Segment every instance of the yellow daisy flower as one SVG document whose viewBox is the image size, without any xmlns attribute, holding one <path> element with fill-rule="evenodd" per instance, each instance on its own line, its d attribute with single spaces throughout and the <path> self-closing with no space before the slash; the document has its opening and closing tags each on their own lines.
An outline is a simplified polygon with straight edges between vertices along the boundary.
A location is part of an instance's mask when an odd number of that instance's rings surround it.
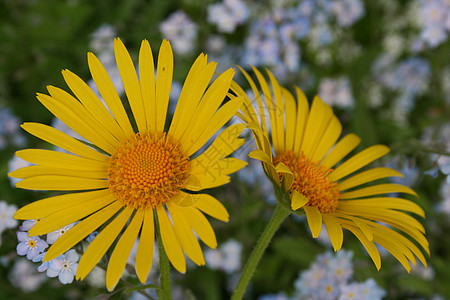
<svg viewBox="0 0 450 300">
<path fill-rule="evenodd" d="M 15 155 L 35 165 L 14 171 L 9 176 L 22 179 L 16 186 L 20 188 L 34 190 L 68 191 L 72 192 L 40 200 L 21 208 L 14 216 L 18 219 L 40 219 L 28 233 L 33 236 L 46 234 L 76 221 L 81 221 L 61 237 L 49 248 L 44 260 L 48 261 L 62 254 L 99 228 L 103 227 L 81 257 L 76 275 L 76 279 L 84 279 L 117 239 L 106 270 L 106 285 L 109 290 L 114 289 L 123 271 L 134 242 L 139 238 L 136 260 L 136 274 L 143 284 L 151 268 L 156 227 L 159 231 L 165 251 L 173 267 L 182 273 L 186 271 L 185 254 L 197 265 L 205 265 L 204 257 L 196 235 L 211 248 L 217 247 L 215 234 L 204 213 L 222 221 L 228 222 L 228 212 L 218 200 L 207 194 L 191 192 L 220 186 L 229 182 L 229 175 L 245 166 L 245 162 L 227 156 L 244 143 L 238 136 L 245 126 L 241 124 L 225 128 L 206 150 L 193 156 L 235 113 L 243 102 L 242 97 L 232 97 L 221 106 L 229 90 L 234 72 L 231 68 L 220 75 L 208 86 L 215 72 L 216 62 L 207 63 L 207 56 L 202 54 L 195 60 L 184 83 L 169 129 L 165 128 L 173 71 L 173 55 L 169 41 L 164 40 L 159 51 L 156 78 L 152 53 L 148 40 L 142 42 L 139 54 L 139 74 L 136 73 L 132 59 L 121 41 L 117 38 L 114 42 L 115 57 L 137 129 L 137 134 L 105 69 L 93 53 L 88 53 L 89 69 L 107 108 L 83 80 L 67 69 L 61 73 L 74 96 L 54 86 L 47 87 L 50 95 L 38 94 L 37 98 L 48 110 L 92 144 L 91 147 L 47 125 L 36 123 L 23 123 L 22 128 L 39 138 L 73 153 L 71 154 L 48 150 L 30 149 L 18 151 Z"/>
<path fill-rule="evenodd" d="M 272 73 L 267 71 L 272 89 L 260 71 L 253 67 L 260 89 L 245 70 L 241 70 L 252 88 L 252 99 L 256 99 L 256 110 L 243 89 L 236 84 L 232 86 L 236 94 L 245 97 L 244 104 L 239 115 L 253 132 L 258 149 L 250 153 L 250 157 L 260 160 L 269 178 L 278 186 L 277 191 L 288 195 L 289 203 L 281 203 L 290 209 L 304 212 L 313 237 L 317 239 L 324 223 L 335 251 L 339 251 L 343 242 L 343 228 L 349 230 L 360 240 L 372 259 L 378 270 L 381 266 L 381 259 L 375 243 L 379 244 L 392 254 L 409 272 L 411 268 L 408 260 L 415 264 L 415 256 L 426 266 L 426 260 L 416 243 L 429 255 L 429 245 L 425 236 L 425 228 L 410 213 L 424 217 L 424 211 L 416 204 L 406 199 L 385 196 L 389 193 L 404 193 L 418 196 L 413 190 L 400 184 L 384 183 L 369 186 L 365 185 L 379 179 L 395 176 L 403 176 L 399 171 L 383 167 L 360 170 L 389 152 L 389 148 L 382 145 L 371 146 L 340 163 L 360 142 L 360 138 L 354 134 L 350 133 L 338 141 L 342 130 L 342 126 L 330 107 L 316 96 L 310 108 L 302 91 L 296 87 L 296 98 L 286 89 L 281 87 Z"/>
</svg>

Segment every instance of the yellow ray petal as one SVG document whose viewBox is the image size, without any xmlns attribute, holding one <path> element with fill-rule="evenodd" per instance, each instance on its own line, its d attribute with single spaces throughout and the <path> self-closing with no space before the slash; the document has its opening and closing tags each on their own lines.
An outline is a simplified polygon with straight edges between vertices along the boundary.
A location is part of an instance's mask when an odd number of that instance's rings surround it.
<svg viewBox="0 0 450 300">
<path fill-rule="evenodd" d="M 389 168 L 382 167 L 378 168 L 374 168 L 369 170 L 364 171 L 345 180 L 337 184 L 337 188 L 341 191 L 343 191 L 359 185 L 363 184 L 383 178 L 392 177 L 404 177 L 400 172 Z"/>
<path fill-rule="evenodd" d="M 129 255 L 136 240 L 142 224 L 143 223 L 144 211 L 140 209 L 136 211 L 136 213 L 127 227 L 125 231 L 118 242 L 113 251 L 109 261 L 106 273 L 106 286 L 109 291 L 113 290 L 117 284 L 124 270 Z"/>
<path fill-rule="evenodd" d="M 292 172 L 286 167 L 284 163 L 280 162 L 279 162 L 276 167 L 276 171 L 278 174 L 282 174 L 283 177 L 282 178 L 283 189 L 286 191 L 290 190 L 294 181 L 294 176 Z"/>
<path fill-rule="evenodd" d="M 244 102 L 245 107 L 248 107 L 248 111 L 249 111 L 248 115 L 254 123 L 259 123 L 265 135 L 268 136 L 266 120 L 264 108 L 259 91 L 255 83 L 247 72 L 239 66 L 238 67 L 245 77 L 251 88 L 254 95 L 255 95 L 255 99 L 249 99 L 244 91 L 236 84 L 239 89 L 235 91 L 237 95 L 245 95 L 246 100 Z M 257 100 L 257 105 L 259 112 L 259 121 L 255 111 L 253 107 L 253 100 Z"/>
<path fill-rule="evenodd" d="M 361 219 L 357 217 L 351 217 L 350 219 L 353 221 L 356 226 L 357 227 L 359 228 L 369 241 L 373 241 L 373 235 L 372 228 L 371 228 Z"/>
<path fill-rule="evenodd" d="M 401 234 L 387 227 L 382 225 L 375 222 L 364 221 L 367 223 L 370 223 L 371 226 L 376 227 L 379 232 L 380 232 L 379 235 L 385 236 L 389 239 L 397 240 L 402 243 L 415 254 L 424 265 L 426 268 L 427 264 L 426 260 L 424 256 L 417 246 L 414 244 L 408 239 Z"/>
<path fill-rule="evenodd" d="M 327 128 L 323 134 L 321 139 L 317 146 L 317 147 L 311 159 L 313 161 L 321 161 L 326 154 L 328 152 L 338 139 L 342 131 L 342 126 L 340 122 L 337 117 L 333 115 L 329 123 Z"/>
<path fill-rule="evenodd" d="M 181 143 L 186 144 L 188 147 L 190 141 L 196 141 L 199 136 L 203 133 L 207 126 L 204 125 L 204 120 L 209 120 L 217 110 L 224 100 L 230 87 L 231 81 L 235 73 L 233 69 L 229 69 L 221 74 L 211 85 L 205 93 L 194 113 L 196 117 L 192 119 L 185 133 L 182 137 Z M 244 124 L 240 124 L 242 128 L 238 132 L 242 131 L 245 126 Z"/>
<path fill-rule="evenodd" d="M 229 220 L 229 215 L 224 205 L 215 198 L 207 194 L 199 194 L 201 195 L 197 201 L 198 202 L 195 202 L 194 206 L 199 209 L 203 212 L 215 218 L 224 222 L 228 222 Z"/>
<path fill-rule="evenodd" d="M 155 75 L 154 60 L 150 44 L 147 40 L 143 40 L 141 44 L 139 55 L 139 74 L 140 86 L 144 108 L 146 115 L 146 119 L 148 130 L 152 132 L 156 130 L 156 125 L 157 117 L 156 112 L 155 79 Z"/>
<path fill-rule="evenodd" d="M 374 241 L 384 248 L 394 256 L 403 266 L 410 274 L 411 268 L 411 267 L 405 255 L 405 253 L 400 250 L 398 250 L 398 248 L 400 244 L 395 242 L 391 240 L 388 240 L 381 236 L 376 236 L 374 237 Z M 414 263 L 415 265 L 415 261 L 414 259 Z"/>
<path fill-rule="evenodd" d="M 57 230 L 74 222 L 78 221 L 95 212 L 107 206 L 116 200 L 114 198 L 110 193 L 102 197 L 91 199 L 92 200 L 85 201 L 58 211 L 44 218 L 39 221 L 29 230 L 29 234 L 34 236 L 37 235 L 42 235 Z"/>
<path fill-rule="evenodd" d="M 99 133 L 98 134 L 99 127 L 95 126 L 95 122 L 91 123 L 88 123 L 71 110 L 74 108 L 72 106 L 70 109 L 59 101 L 55 101 L 55 99 L 47 95 L 42 94 L 38 94 L 37 99 L 54 115 L 77 133 L 106 152 L 110 154 L 114 153 L 115 147 L 111 140 L 106 138 L 109 135 L 105 132 Z M 103 137 L 103 133 L 106 135 Z"/>
<path fill-rule="evenodd" d="M 214 250 L 217 246 L 217 242 L 215 234 L 213 229 L 211 225 L 205 216 L 194 206 L 184 208 L 185 213 L 183 214 L 186 220 L 202 241 L 208 246 Z"/>
<path fill-rule="evenodd" d="M 41 219 L 46 217 L 56 212 L 66 208 L 74 206 L 80 203 L 94 199 L 103 197 L 110 194 L 110 192 L 107 188 L 102 190 L 85 192 L 77 193 L 72 193 L 45 198 L 38 201 L 33 202 L 21 208 L 14 214 L 14 218 L 22 220 Z"/>
<path fill-rule="evenodd" d="M 66 110 L 68 109 L 72 113 L 98 135 L 105 140 L 114 147 L 117 145 L 118 141 L 110 131 L 104 126 L 88 111 L 84 105 L 70 94 L 64 90 L 53 86 L 47 86 L 47 89 L 53 100 L 57 100 Z M 64 121 L 66 120 L 60 119 L 70 127 L 75 130 Z M 39 96 L 43 95 L 38 93 L 37 95 Z"/>
<path fill-rule="evenodd" d="M 56 151 L 40 149 L 27 149 L 23 150 L 16 151 L 16 156 L 33 164 L 51 167 L 61 168 L 84 171 L 82 170 L 95 171 L 102 171 L 106 170 L 108 166 L 106 162 L 101 162 L 66 153 Z"/>
<path fill-rule="evenodd" d="M 307 219 L 313 238 L 317 238 L 319 236 L 322 226 L 322 215 L 317 208 L 310 206 L 304 206 L 303 208 L 306 214 Z"/>
<path fill-rule="evenodd" d="M 173 69 L 173 56 L 172 49 L 169 42 L 164 39 L 161 45 L 159 52 L 157 68 L 156 89 L 156 130 L 161 133 L 164 129 L 171 88 L 172 83 Z"/>
<path fill-rule="evenodd" d="M 72 72 L 68 70 L 63 70 L 62 74 L 67 84 L 74 94 L 84 106 L 89 113 L 107 130 L 119 141 L 124 138 L 124 134 L 120 127 L 105 106 L 90 88 L 82 79 Z"/>
<path fill-rule="evenodd" d="M 97 88 L 106 104 L 117 121 L 117 122 L 127 137 L 134 134 L 131 124 L 118 94 L 107 72 L 101 63 L 98 59 L 93 53 L 89 52 L 88 55 L 88 63 L 91 75 L 95 83 Z"/>
<path fill-rule="evenodd" d="M 269 77 L 272 87 L 274 97 L 275 113 L 276 123 L 276 127 L 272 127 L 272 131 L 276 130 L 277 132 L 276 137 L 277 135 L 277 143 L 273 142 L 274 148 L 275 153 L 279 153 L 283 151 L 285 144 L 284 140 L 285 136 L 285 123 L 284 118 L 285 114 L 281 88 L 276 79 L 270 71 L 267 68 L 266 71 Z"/>
<path fill-rule="evenodd" d="M 207 128 L 195 142 L 185 150 L 185 153 L 188 157 L 194 153 L 204 145 L 226 122 L 228 122 L 240 107 L 242 105 L 243 99 L 238 97 L 233 99 L 229 101 L 220 108 L 209 120 L 205 120 L 204 124 Z"/>
<path fill-rule="evenodd" d="M 184 254 L 179 241 L 175 233 L 172 223 L 171 223 L 163 206 L 159 204 L 156 208 L 163 247 L 171 263 L 178 272 L 182 273 L 186 273 L 186 264 Z"/>
<path fill-rule="evenodd" d="M 378 271 L 381 267 L 381 258 L 377 248 L 374 243 L 368 240 L 361 230 L 353 226 L 344 223 L 343 224 L 341 219 L 337 220 L 341 223 L 342 227 L 352 232 L 358 239 L 362 244 L 366 250 L 373 261 Z"/>
<path fill-rule="evenodd" d="M 127 97 L 138 128 L 139 132 L 147 132 L 146 114 L 145 109 L 142 98 L 141 91 L 135 68 L 134 64 L 126 48 L 120 39 L 116 38 L 114 41 L 114 49 L 116 61 Z"/>
<path fill-rule="evenodd" d="M 287 89 L 283 88 L 282 90 L 283 94 L 285 108 L 286 118 L 286 124 L 284 144 L 284 149 L 285 151 L 294 149 L 294 142 L 296 134 L 296 121 L 297 123 L 296 115 L 296 111 L 297 111 L 295 99 L 291 93 Z"/>
<path fill-rule="evenodd" d="M 340 165 L 327 176 L 331 180 L 336 181 L 354 172 L 367 165 L 373 161 L 383 156 L 389 152 L 389 148 L 383 145 L 376 145 L 368 148 L 358 153 Z"/>
<path fill-rule="evenodd" d="M 295 87 L 296 91 L 297 101 L 297 118 L 295 134 L 294 147 L 293 149 L 295 153 L 300 154 L 300 150 L 302 146 L 303 137 L 309 113 L 309 105 L 306 97 L 304 93 L 297 87 Z"/>
<path fill-rule="evenodd" d="M 412 212 L 424 218 L 425 218 L 425 214 L 422 208 L 415 203 L 409 200 L 399 198 L 389 197 L 376 197 L 372 198 L 340 201 L 338 206 L 344 210 L 349 206 L 352 207 L 357 207 L 363 210 L 369 210 L 373 207 L 377 208 L 394 209 L 407 211 Z"/>
<path fill-rule="evenodd" d="M 333 246 L 335 252 L 339 251 L 341 249 L 343 241 L 343 233 L 342 228 L 340 224 L 336 219 L 336 218 L 329 214 L 323 214 L 322 216 L 324 225 L 325 225 L 328 235 Z"/>
<path fill-rule="evenodd" d="M 155 240 L 154 237 L 155 235 L 154 230 L 154 212 L 152 208 L 148 208 L 144 211 L 145 213 L 139 243 L 137 251 L 135 264 L 136 272 L 140 282 L 144 284 L 145 283 L 152 266 Z"/>
<path fill-rule="evenodd" d="M 113 202 L 113 203 L 78 223 L 59 238 L 56 241 L 49 249 L 44 258 L 44 261 L 49 261 L 57 257 L 62 254 L 85 238 L 112 217 L 115 214 L 124 206 L 118 202 Z"/>
<path fill-rule="evenodd" d="M 273 144 L 275 149 L 279 149 L 278 144 L 279 139 L 277 135 L 279 131 L 278 129 L 275 104 L 268 84 L 264 77 L 259 70 L 252 66 L 252 69 L 257 78 L 263 94 L 267 110 L 269 115 L 269 119 L 271 127 L 271 135 Z M 279 125 L 284 127 L 284 123 Z"/>
<path fill-rule="evenodd" d="M 179 194 L 172 197 L 169 202 L 177 206 L 182 207 L 192 206 L 193 205 L 198 201 L 202 194 L 192 194 L 186 193 L 181 191 Z"/>
<path fill-rule="evenodd" d="M 35 166 L 24 167 L 7 174 L 10 177 L 23 179 L 27 178 L 42 175 L 57 175 L 79 177 L 83 178 L 106 179 L 107 177 L 107 170 L 96 171 L 80 170 L 67 169 L 50 167 L 34 165 Z"/>
<path fill-rule="evenodd" d="M 426 233 L 423 225 L 414 218 L 407 214 L 402 212 L 388 209 L 376 208 L 372 208 L 369 210 L 361 210 L 357 208 L 348 207 L 344 212 L 339 206 L 336 210 L 337 213 L 342 213 L 348 215 L 359 216 L 365 218 L 387 223 L 391 224 L 396 227 L 402 228 L 403 227 L 407 227 L 412 228 L 418 230 L 423 233 Z"/>
<path fill-rule="evenodd" d="M 352 151 L 360 142 L 360 138 L 352 133 L 347 135 L 339 141 L 329 153 L 325 157 L 320 164 L 324 166 L 328 169 L 332 167 L 344 157 Z"/>
<path fill-rule="evenodd" d="M 97 237 L 93 240 L 84 253 L 81 258 L 77 269 L 76 278 L 82 280 L 85 278 L 103 256 L 110 247 L 121 231 L 130 217 L 134 210 L 133 208 L 125 207 L 125 209 L 99 233 Z"/>
<path fill-rule="evenodd" d="M 376 195 L 391 193 L 405 193 L 413 195 L 418 196 L 416 192 L 410 188 L 399 184 L 381 184 L 359 189 L 353 191 L 345 192 L 339 195 L 339 199 L 352 199 L 369 196 Z"/>
<path fill-rule="evenodd" d="M 173 223 L 175 232 L 180 242 L 182 247 L 186 254 L 192 261 L 198 265 L 203 266 L 205 263 L 204 257 L 198 241 L 195 236 L 191 228 L 187 222 L 184 217 L 185 213 L 183 208 L 180 208 L 170 202 L 167 202 L 167 207 L 169 210 Z"/>
<path fill-rule="evenodd" d="M 108 162 L 109 157 L 80 142 L 74 138 L 50 126 L 38 123 L 27 122 L 21 125 L 21 127 L 28 132 L 33 135 L 58 147 L 62 148 L 77 155 L 84 157 L 102 162 Z"/>
<path fill-rule="evenodd" d="M 17 183 L 16 187 L 24 189 L 35 190 L 49 190 L 62 191 L 85 190 L 100 189 L 108 187 L 108 181 L 106 180 L 83 178 L 67 176 L 51 175 L 45 175 L 43 176 L 37 176 L 24 179 Z"/>
<path fill-rule="evenodd" d="M 291 208 L 294 210 L 296 210 L 305 206 L 309 201 L 309 199 L 303 195 L 299 193 L 300 192 L 294 190 L 293 192 L 292 190 L 291 201 Z"/>
<path fill-rule="evenodd" d="M 169 135 L 173 136 L 177 141 L 181 138 L 192 119 L 193 114 L 214 73 L 217 63 L 213 62 L 207 64 L 207 56 L 203 54 L 200 54 L 193 64 L 186 78 L 181 91 L 169 131 Z"/>
<path fill-rule="evenodd" d="M 301 150 L 307 158 L 311 159 L 318 144 L 324 133 L 333 114 L 331 107 L 324 103 L 322 101 L 317 95 L 313 101 L 306 125 L 302 143 Z"/>
</svg>

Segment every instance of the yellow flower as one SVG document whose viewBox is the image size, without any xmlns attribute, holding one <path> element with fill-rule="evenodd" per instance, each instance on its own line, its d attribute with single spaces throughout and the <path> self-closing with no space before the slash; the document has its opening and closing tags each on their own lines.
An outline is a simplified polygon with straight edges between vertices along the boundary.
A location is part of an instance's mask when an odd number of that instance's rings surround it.
<svg viewBox="0 0 450 300">
<path fill-rule="evenodd" d="M 268 177 L 278 186 L 277 190 L 288 195 L 289 203 L 284 203 L 289 209 L 304 211 L 308 224 L 314 238 L 319 236 L 323 223 L 326 228 L 335 252 L 341 249 L 343 238 L 343 227 L 353 233 L 362 243 L 378 269 L 381 267 L 381 259 L 375 243 L 379 244 L 392 254 L 409 272 L 411 268 L 408 260 L 415 264 L 415 256 L 426 266 L 425 257 L 414 242 L 421 246 L 422 250 L 429 254 L 429 245 L 426 239 L 424 227 L 409 212 L 424 218 L 424 212 L 417 204 L 405 199 L 384 195 L 390 193 L 404 193 L 418 196 L 413 190 L 400 184 L 384 183 L 366 186 L 373 181 L 384 178 L 403 175 L 395 170 L 382 167 L 360 170 L 373 161 L 389 153 L 388 147 L 381 145 L 372 146 L 339 163 L 360 143 L 360 137 L 350 133 L 338 141 L 342 130 L 342 126 L 329 105 L 324 103 L 316 96 L 310 108 L 303 92 L 296 87 L 296 98 L 286 89 L 280 86 L 275 77 L 267 71 L 272 89 L 262 74 L 257 69 L 253 69 L 262 92 L 261 96 L 257 85 L 245 71 L 241 69 L 250 85 L 256 101 L 256 110 L 244 90 L 236 84 L 231 85 L 237 95 L 245 97 L 241 117 L 253 132 L 258 149 L 250 153 L 250 157 L 260 160 Z"/>
<path fill-rule="evenodd" d="M 30 231 L 29 235 L 43 235 L 76 221 L 80 221 L 49 248 L 44 260 L 51 260 L 68 250 L 98 228 L 104 226 L 83 254 L 76 275 L 77 279 L 84 279 L 116 240 L 106 271 L 106 284 L 109 291 L 115 287 L 122 273 L 135 240 L 140 237 L 136 257 L 136 273 L 143 284 L 151 268 L 155 229 L 159 227 L 163 246 L 172 265 L 180 272 L 185 272 L 186 268 L 184 253 L 198 265 L 205 265 L 204 257 L 196 235 L 211 248 L 217 247 L 215 234 L 204 213 L 222 221 L 228 221 L 228 212 L 220 202 L 210 195 L 191 192 L 220 186 L 229 182 L 229 175 L 245 166 L 245 162 L 227 156 L 244 143 L 238 136 L 245 126 L 241 124 L 225 128 L 206 151 L 193 156 L 235 113 L 242 104 L 243 98 L 233 97 L 221 106 L 228 92 L 234 73 L 232 69 L 225 71 L 207 88 L 215 72 L 216 62 L 207 63 L 207 56 L 202 54 L 195 60 L 187 76 L 169 129 L 165 129 L 167 111 L 173 72 L 173 55 L 169 42 L 164 39 L 159 52 L 156 77 L 152 53 L 148 40 L 142 42 L 139 54 L 139 74 L 136 73 L 132 60 L 121 40 L 115 39 L 114 46 L 116 60 L 137 129 L 137 134 L 106 71 L 94 54 L 88 53 L 89 68 L 96 85 L 107 106 L 103 105 L 84 81 L 67 69 L 61 73 L 75 97 L 54 86 L 47 87 L 50 95 L 38 94 L 37 99 L 52 113 L 93 145 L 89 146 L 49 126 L 37 123 L 23 123 L 22 128 L 39 138 L 74 154 L 46 150 L 32 149 L 17 151 L 17 156 L 35 165 L 12 172 L 9 176 L 22 179 L 16 186 L 20 188 L 34 190 L 77 191 L 40 200 L 22 208 L 14 215 L 18 219 L 40 219 Z"/>
</svg>

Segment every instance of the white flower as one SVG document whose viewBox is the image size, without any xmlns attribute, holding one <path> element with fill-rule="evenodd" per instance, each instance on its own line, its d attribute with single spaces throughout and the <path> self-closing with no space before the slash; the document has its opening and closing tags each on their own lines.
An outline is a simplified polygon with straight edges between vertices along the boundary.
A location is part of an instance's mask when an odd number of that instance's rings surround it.
<svg viewBox="0 0 450 300">
<path fill-rule="evenodd" d="M 190 53 L 194 48 L 195 41 L 197 37 L 197 26 L 188 16 L 184 11 L 178 10 L 170 15 L 167 19 L 160 24 L 160 30 L 163 36 L 170 41 L 174 51 L 179 54 L 184 55 Z"/>
<path fill-rule="evenodd" d="M 13 228 L 17 226 L 18 222 L 13 217 L 14 213 L 18 210 L 16 206 L 12 204 L 10 205 L 6 202 L 2 200 L 0 202 L 0 234 L 6 229 Z"/>
<path fill-rule="evenodd" d="M 47 234 L 47 242 L 48 244 L 52 244 L 56 242 L 56 240 L 60 237 L 71 228 L 76 224 L 74 223 L 72 223 L 58 230 L 51 232 Z"/>
<path fill-rule="evenodd" d="M 23 292 L 31 292 L 37 290 L 40 286 L 47 278 L 42 274 L 36 273 L 35 269 L 33 264 L 28 261 L 24 259 L 17 259 L 8 275 L 8 279 L 9 279 L 13 286 L 20 288 Z"/>
<path fill-rule="evenodd" d="M 72 283 L 78 267 L 78 259 L 79 257 L 77 253 L 73 248 L 67 252 L 59 257 L 54 259 L 49 262 L 47 272 L 47 276 L 54 277 L 58 276 L 59 281 L 63 284 L 68 284 Z"/>
<path fill-rule="evenodd" d="M 32 260 L 42 252 L 48 247 L 48 244 L 37 236 L 30 237 L 26 232 L 18 232 L 17 237 L 20 243 L 17 245 L 16 249 L 18 254 L 22 256 L 25 255 L 27 256 L 27 259 Z"/>
</svg>

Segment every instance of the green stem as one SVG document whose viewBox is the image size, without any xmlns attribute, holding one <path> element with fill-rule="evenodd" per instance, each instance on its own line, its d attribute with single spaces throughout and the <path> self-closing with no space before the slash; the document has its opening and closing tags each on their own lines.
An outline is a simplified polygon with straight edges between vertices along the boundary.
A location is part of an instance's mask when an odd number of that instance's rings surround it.
<svg viewBox="0 0 450 300">
<path fill-rule="evenodd" d="M 282 222 L 291 212 L 279 203 L 278 203 L 275 210 L 274 214 L 261 235 L 250 257 L 245 266 L 238 283 L 236 288 L 231 298 L 233 300 L 238 300 L 242 299 L 244 294 L 258 264 L 264 252 L 268 246 L 274 234 L 279 227 Z"/>
<path fill-rule="evenodd" d="M 170 263 L 164 248 L 162 240 L 160 231 L 159 224 L 156 213 L 155 214 L 156 234 L 159 253 L 160 275 L 160 283 L 161 287 L 157 290 L 158 298 L 164 300 L 172 300 L 171 293 L 171 286 L 170 267 Z"/>
</svg>

